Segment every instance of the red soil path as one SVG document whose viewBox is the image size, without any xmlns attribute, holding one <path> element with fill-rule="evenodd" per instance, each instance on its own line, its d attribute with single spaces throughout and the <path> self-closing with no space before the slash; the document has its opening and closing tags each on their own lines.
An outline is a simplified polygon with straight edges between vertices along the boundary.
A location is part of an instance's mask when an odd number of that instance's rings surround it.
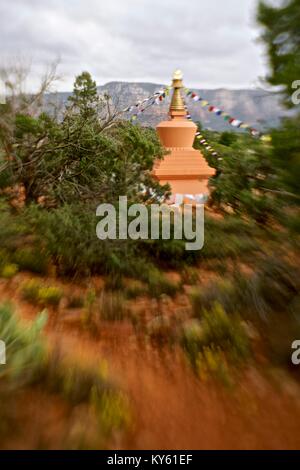
<svg viewBox="0 0 300 470">
<path fill-rule="evenodd" d="M 270 371 L 266 366 L 258 368 L 249 365 L 232 389 L 227 389 L 220 383 L 211 381 L 203 382 L 196 378 L 180 350 L 167 350 L 161 351 L 146 342 L 139 342 L 129 323 L 103 323 L 99 338 L 94 338 L 88 332 L 66 322 L 50 320 L 46 332 L 50 345 L 59 345 L 65 353 L 83 364 L 106 360 L 109 367 L 109 372 L 128 393 L 133 416 L 133 424 L 130 430 L 114 444 L 116 448 L 137 449 L 300 449 L 300 436 L 299 432 L 300 418 L 300 386 L 283 370 Z M 21 301 L 13 288 L 9 289 L 1 280 L 0 287 L 0 300 L 11 299 L 15 303 L 22 318 L 29 320 L 35 317 L 38 309 Z M 42 425 L 47 427 L 47 419 L 54 430 L 53 416 L 60 417 L 60 405 L 54 402 L 49 404 L 51 413 L 46 413 Z M 24 432 L 24 441 L 18 443 L 18 447 L 29 448 L 30 440 Z"/>
</svg>

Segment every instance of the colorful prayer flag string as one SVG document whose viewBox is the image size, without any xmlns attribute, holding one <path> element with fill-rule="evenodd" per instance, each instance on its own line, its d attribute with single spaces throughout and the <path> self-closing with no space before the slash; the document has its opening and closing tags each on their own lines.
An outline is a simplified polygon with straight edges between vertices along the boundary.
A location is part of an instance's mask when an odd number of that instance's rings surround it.
<svg viewBox="0 0 300 470">
<path fill-rule="evenodd" d="M 187 88 L 185 90 L 186 95 L 191 99 L 196 102 L 201 102 L 201 107 L 208 107 L 208 112 L 212 112 L 216 115 L 221 117 L 232 126 L 236 128 L 246 129 L 250 132 L 252 136 L 256 136 L 261 137 L 262 134 L 256 129 L 252 127 L 248 124 L 242 121 L 231 116 L 223 111 L 219 108 L 211 104 L 206 100 L 205 100 L 200 96 L 194 92 Z"/>
<path fill-rule="evenodd" d="M 196 138 L 199 142 L 199 143 L 205 147 L 207 151 L 208 151 L 214 156 L 218 156 L 218 154 L 209 144 L 202 134 L 199 132 L 196 133 Z"/>
<path fill-rule="evenodd" d="M 163 89 L 155 93 L 149 97 L 144 99 L 143 100 L 138 102 L 134 105 L 129 106 L 122 111 L 122 113 L 129 113 L 135 110 L 135 111 L 132 116 L 131 115 L 130 121 L 135 121 L 139 115 L 145 111 L 149 107 L 155 104 L 161 104 L 161 103 L 169 94 L 171 88 L 172 87 L 168 86 Z"/>
<path fill-rule="evenodd" d="M 218 156 L 218 154 L 213 147 L 210 146 L 204 137 L 200 132 L 197 132 L 195 136 L 199 143 L 205 147 L 207 151 L 208 151 L 214 156 Z M 188 110 L 185 100 L 184 99 L 184 104 L 186 112 L 186 118 L 189 120 L 193 119 L 192 118 Z"/>
</svg>

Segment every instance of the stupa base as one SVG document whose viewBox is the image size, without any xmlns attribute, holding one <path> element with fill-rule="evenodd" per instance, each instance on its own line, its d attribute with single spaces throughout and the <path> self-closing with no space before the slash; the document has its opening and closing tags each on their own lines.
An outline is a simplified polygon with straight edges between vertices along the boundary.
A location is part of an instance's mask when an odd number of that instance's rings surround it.
<svg viewBox="0 0 300 470">
<path fill-rule="evenodd" d="M 208 183 L 207 179 L 203 181 L 195 179 L 184 179 L 180 179 L 174 180 L 170 179 L 164 180 L 160 180 L 160 185 L 168 184 L 170 185 L 172 194 L 194 194 L 192 195 L 202 194 L 209 195 Z"/>
<path fill-rule="evenodd" d="M 209 194 L 209 190 L 208 186 L 209 178 L 215 174 L 215 170 L 209 166 L 200 151 L 191 148 L 187 149 L 168 149 L 170 153 L 167 154 L 162 161 L 158 161 L 155 166 L 153 174 L 159 181 L 161 185 L 170 184 L 172 196 L 169 200 L 173 201 L 176 197 L 180 199 L 180 195 L 184 195 L 184 203 L 187 199 L 197 201 L 207 201 Z"/>
</svg>

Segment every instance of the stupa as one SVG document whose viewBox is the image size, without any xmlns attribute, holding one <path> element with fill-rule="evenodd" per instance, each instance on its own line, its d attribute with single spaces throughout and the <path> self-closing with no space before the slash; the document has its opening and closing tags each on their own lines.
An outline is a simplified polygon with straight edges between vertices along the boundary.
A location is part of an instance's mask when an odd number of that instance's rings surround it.
<svg viewBox="0 0 300 470">
<path fill-rule="evenodd" d="M 187 112 L 181 94 L 181 89 L 183 88 L 182 75 L 181 71 L 177 70 L 173 76 L 173 94 L 169 112 L 170 120 L 161 122 L 156 128 L 161 142 L 168 152 L 164 159 L 156 162 L 153 172 L 154 176 L 163 184 L 169 183 L 173 198 L 179 195 L 193 199 L 207 199 L 208 193 L 208 179 L 215 174 L 215 170 L 208 165 L 205 159 L 200 151 L 193 148 L 194 141 L 197 130 L 197 126 L 192 121 L 187 119 Z"/>
</svg>

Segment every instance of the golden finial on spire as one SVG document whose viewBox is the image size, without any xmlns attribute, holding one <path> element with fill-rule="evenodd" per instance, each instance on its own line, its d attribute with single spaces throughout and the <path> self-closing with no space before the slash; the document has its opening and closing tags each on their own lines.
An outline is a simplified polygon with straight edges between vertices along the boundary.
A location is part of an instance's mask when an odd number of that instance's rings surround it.
<svg viewBox="0 0 300 470">
<path fill-rule="evenodd" d="M 174 73 L 173 76 L 173 80 L 181 80 L 183 79 L 183 75 L 181 70 L 177 69 Z"/>
<path fill-rule="evenodd" d="M 184 116 L 186 113 L 184 103 L 181 94 L 181 88 L 183 88 L 183 82 L 182 84 L 183 75 L 181 71 L 180 70 L 176 70 L 173 75 L 173 81 L 172 85 L 174 89 L 170 107 L 170 114 L 172 118 L 176 115 Z"/>
</svg>

